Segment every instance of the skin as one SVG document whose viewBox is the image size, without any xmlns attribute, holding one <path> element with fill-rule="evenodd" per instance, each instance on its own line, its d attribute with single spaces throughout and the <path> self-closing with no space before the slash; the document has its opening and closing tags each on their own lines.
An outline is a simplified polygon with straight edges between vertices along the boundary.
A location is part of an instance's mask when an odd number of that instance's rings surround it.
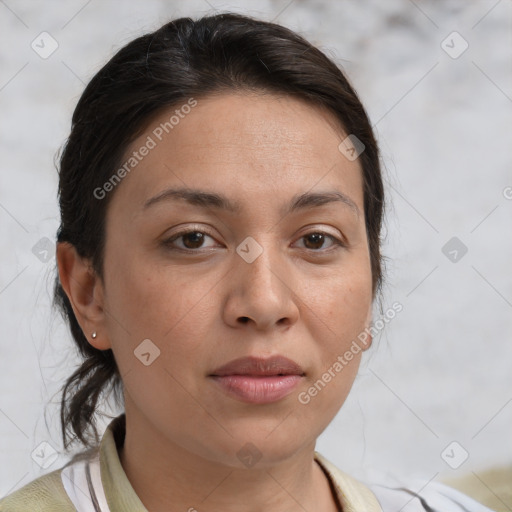
<svg viewBox="0 0 512 512">
<path fill-rule="evenodd" d="M 370 323 L 372 299 L 371 267 L 364 218 L 362 169 L 358 160 L 349 161 L 337 148 L 346 135 L 332 114 L 297 99 L 267 94 L 229 93 L 198 99 L 198 103 L 116 188 L 107 212 L 104 282 L 90 270 L 89 262 L 80 259 L 70 244 L 59 244 L 57 257 L 61 281 L 86 336 L 97 349 L 112 348 L 124 383 L 127 432 L 120 460 L 133 487 L 148 510 L 187 510 L 192 507 L 202 511 L 336 511 L 336 505 L 326 477 L 313 459 L 316 439 L 334 418 L 350 391 L 359 366 L 361 352 L 306 405 L 300 403 L 297 395 L 312 386 Z M 215 368 L 241 356 L 267 356 L 281 354 L 300 364 L 306 373 L 298 387 L 284 399 L 272 404 L 248 404 L 226 395 L 208 376 Z M 239 214 L 191 205 L 182 200 L 165 200 L 143 209 L 145 201 L 171 186 L 185 186 L 223 194 L 242 206 Z M 335 189 L 350 197 L 359 209 L 359 215 L 339 201 L 282 216 L 281 209 L 297 194 Z M 147 367 L 134 356 L 134 350 L 147 337 L 160 349 L 160 356 Z M 240 257 L 235 248 L 249 235 L 263 248 L 263 253 L 250 264 Z M 253 467 L 245 467 L 236 454 L 249 441 L 263 456 Z M 141 147 L 156 126 L 169 119 L 175 108 L 159 114 L 125 154 Z M 164 245 L 181 227 L 208 233 L 202 244 L 189 236 L 176 239 L 173 244 L 189 253 Z M 345 241 L 346 247 L 338 247 L 328 236 L 321 242 L 304 236 L 321 231 Z"/>
</svg>

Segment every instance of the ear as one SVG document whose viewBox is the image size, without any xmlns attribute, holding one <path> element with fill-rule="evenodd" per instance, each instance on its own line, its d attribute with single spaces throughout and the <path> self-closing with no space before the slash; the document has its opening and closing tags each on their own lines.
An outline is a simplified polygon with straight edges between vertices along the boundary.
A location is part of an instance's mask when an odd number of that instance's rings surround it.
<svg viewBox="0 0 512 512">
<path fill-rule="evenodd" d="M 100 350 L 105 350 L 111 348 L 106 329 L 106 317 L 103 307 L 103 283 L 94 271 L 90 261 L 79 256 L 74 246 L 67 242 L 58 242 L 57 247 L 57 252 L 56 256 L 61 284 L 70 302 L 76 318 L 85 336 L 91 345 Z M 92 332 L 97 332 L 97 338 L 92 338 Z"/>
</svg>

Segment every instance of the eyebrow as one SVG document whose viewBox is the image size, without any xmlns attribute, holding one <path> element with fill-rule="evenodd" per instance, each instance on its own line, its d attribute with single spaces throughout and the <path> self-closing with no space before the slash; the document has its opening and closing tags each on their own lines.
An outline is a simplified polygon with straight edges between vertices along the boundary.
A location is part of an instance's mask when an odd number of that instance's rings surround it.
<svg viewBox="0 0 512 512">
<path fill-rule="evenodd" d="M 179 188 L 169 188 L 146 200 L 143 206 L 144 210 L 154 205 L 164 201 L 175 200 L 183 200 L 192 205 L 207 208 L 226 211 L 235 214 L 240 214 L 242 210 L 241 206 L 238 202 L 234 202 L 222 194 L 184 187 Z M 282 207 L 281 214 L 284 216 L 297 211 L 315 207 L 319 207 L 331 203 L 339 203 L 347 206 L 360 218 L 360 210 L 354 201 L 348 196 L 336 190 L 322 192 L 308 192 L 293 196 L 289 204 Z"/>
</svg>

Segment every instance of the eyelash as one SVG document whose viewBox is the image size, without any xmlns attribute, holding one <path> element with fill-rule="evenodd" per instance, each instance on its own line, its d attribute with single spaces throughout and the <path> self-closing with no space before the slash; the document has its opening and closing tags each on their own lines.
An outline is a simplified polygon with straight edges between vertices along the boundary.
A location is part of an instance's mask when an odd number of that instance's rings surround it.
<svg viewBox="0 0 512 512">
<path fill-rule="evenodd" d="M 169 250 L 179 251 L 187 253 L 200 253 L 202 248 L 194 249 L 189 249 L 172 246 L 173 242 L 182 237 L 188 234 L 195 233 L 200 233 L 208 236 L 214 239 L 214 237 L 206 231 L 198 229 L 186 229 L 174 234 L 171 238 L 164 240 L 163 243 Z M 299 240 L 314 234 L 319 234 L 332 240 L 333 244 L 329 249 L 305 249 L 314 253 L 330 252 L 347 246 L 343 241 L 331 234 L 320 230 L 316 230 L 305 234 L 300 237 Z"/>
</svg>

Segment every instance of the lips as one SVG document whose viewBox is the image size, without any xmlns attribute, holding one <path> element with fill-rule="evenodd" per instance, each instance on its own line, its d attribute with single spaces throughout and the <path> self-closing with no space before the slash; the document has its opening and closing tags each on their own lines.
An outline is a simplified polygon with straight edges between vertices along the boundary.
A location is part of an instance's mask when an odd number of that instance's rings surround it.
<svg viewBox="0 0 512 512">
<path fill-rule="evenodd" d="M 235 400 L 253 404 L 264 404 L 276 402 L 283 399 L 295 389 L 305 375 L 303 369 L 295 362 L 282 356 L 275 356 L 267 359 L 247 357 L 234 360 L 216 369 L 210 376 L 223 392 Z"/>
<path fill-rule="evenodd" d="M 283 356 L 274 356 L 266 359 L 253 357 L 245 357 L 234 360 L 218 368 L 212 372 L 211 376 L 245 375 L 256 376 L 300 375 L 304 375 L 303 369 L 295 362 Z"/>
</svg>

